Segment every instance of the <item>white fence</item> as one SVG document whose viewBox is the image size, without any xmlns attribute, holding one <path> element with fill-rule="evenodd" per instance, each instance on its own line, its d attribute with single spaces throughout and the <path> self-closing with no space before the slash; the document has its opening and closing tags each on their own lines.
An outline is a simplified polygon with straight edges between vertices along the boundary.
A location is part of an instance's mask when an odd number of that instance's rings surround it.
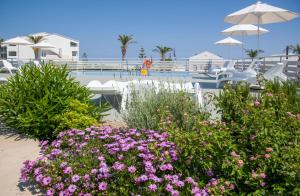
<svg viewBox="0 0 300 196">
<path fill-rule="evenodd" d="M 80 59 L 79 61 L 65 60 L 66 59 L 49 60 L 49 62 L 52 62 L 58 65 L 62 65 L 66 64 L 68 69 L 73 70 L 122 70 L 127 71 L 134 70 L 138 70 L 142 67 L 143 63 L 143 59 L 139 59 L 129 58 L 124 61 L 120 59 L 104 58 L 91 58 L 89 59 Z M 208 59 L 196 60 L 190 60 L 186 58 L 182 58 L 171 61 L 161 61 L 158 59 L 152 59 L 152 65 L 151 70 L 158 71 L 186 71 L 198 73 L 206 73 L 209 66 L 222 67 L 226 60 L 212 60 Z M 269 56 L 261 57 L 260 60 L 261 64 L 260 69 L 261 72 L 265 72 L 269 68 L 275 64 L 283 60 L 287 60 L 289 61 L 284 71 L 286 75 L 295 80 L 300 81 L 300 62 L 297 55 L 290 55 L 288 56 Z M 243 69 L 247 67 L 250 63 L 252 59 L 237 59 L 236 67 L 239 69 Z M 33 60 L 27 59 L 7 59 L 12 62 L 14 66 L 19 66 Z"/>
</svg>

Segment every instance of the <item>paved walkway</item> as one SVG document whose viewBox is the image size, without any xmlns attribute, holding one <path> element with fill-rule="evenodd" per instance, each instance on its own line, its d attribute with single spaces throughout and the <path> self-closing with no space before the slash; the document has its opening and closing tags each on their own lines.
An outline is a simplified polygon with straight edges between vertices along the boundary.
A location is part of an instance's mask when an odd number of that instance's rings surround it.
<svg viewBox="0 0 300 196">
<path fill-rule="evenodd" d="M 32 160 L 38 157 L 39 153 L 38 141 L 36 141 L 22 137 L 22 136 L 10 133 L 0 133 L 0 195 L 6 196 L 25 195 L 32 195 L 28 190 L 21 190 L 18 185 L 19 185 L 20 170 L 22 166 L 22 163 L 26 160 Z"/>
</svg>

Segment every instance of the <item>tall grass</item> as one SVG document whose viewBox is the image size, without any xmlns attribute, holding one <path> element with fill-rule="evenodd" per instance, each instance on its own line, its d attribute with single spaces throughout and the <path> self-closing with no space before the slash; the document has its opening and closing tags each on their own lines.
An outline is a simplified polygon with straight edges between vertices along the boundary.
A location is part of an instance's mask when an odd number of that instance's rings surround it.
<svg viewBox="0 0 300 196">
<path fill-rule="evenodd" d="M 188 129 L 192 127 L 195 119 L 199 117 L 203 119 L 208 118 L 208 114 L 204 112 L 203 108 L 200 108 L 197 102 L 194 97 L 190 94 L 186 92 L 181 90 L 175 91 L 169 89 L 161 88 L 157 93 L 157 89 L 151 87 L 147 89 L 145 88 L 141 90 L 133 90 L 130 95 L 131 99 L 128 104 L 128 109 L 124 116 L 124 120 L 129 127 L 134 127 L 140 129 L 161 129 L 163 124 L 174 124 L 179 128 L 183 128 Z"/>
</svg>

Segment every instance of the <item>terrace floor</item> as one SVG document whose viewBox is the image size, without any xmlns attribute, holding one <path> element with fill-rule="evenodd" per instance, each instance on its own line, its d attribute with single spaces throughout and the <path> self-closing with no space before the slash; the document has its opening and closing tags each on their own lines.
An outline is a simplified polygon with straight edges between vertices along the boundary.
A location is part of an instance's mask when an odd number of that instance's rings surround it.
<svg viewBox="0 0 300 196">
<path fill-rule="evenodd" d="M 20 173 L 21 168 L 22 164 L 25 160 L 32 160 L 38 157 L 40 150 L 38 146 L 38 142 L 27 138 L 17 134 L 11 133 L 0 132 L 0 195 L 6 196 L 25 195 L 32 195 L 30 191 L 22 189 L 19 183 Z"/>
</svg>

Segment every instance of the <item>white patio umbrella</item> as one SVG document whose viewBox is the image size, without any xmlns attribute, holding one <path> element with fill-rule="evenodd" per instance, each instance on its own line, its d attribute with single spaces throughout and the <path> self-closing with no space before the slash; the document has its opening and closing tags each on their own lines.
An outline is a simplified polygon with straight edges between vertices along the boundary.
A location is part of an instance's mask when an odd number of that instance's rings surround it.
<svg viewBox="0 0 300 196">
<path fill-rule="evenodd" d="M 223 45 L 228 46 L 228 50 L 229 52 L 228 52 L 229 54 L 228 55 L 230 59 L 230 49 L 231 46 L 235 46 L 242 45 L 243 43 L 237 40 L 232 38 L 233 37 L 228 37 L 219 41 L 215 42 L 215 45 Z"/>
<path fill-rule="evenodd" d="M 235 46 L 242 45 L 242 42 L 239 41 L 230 37 L 228 37 L 224 39 L 219 41 L 215 42 L 215 45 L 225 45 L 229 46 L 229 58 L 230 56 L 230 46 Z"/>
<path fill-rule="evenodd" d="M 223 39 L 214 43 L 217 45 L 227 45 L 231 46 L 240 45 L 243 43 L 239 41 L 230 37 L 226 37 L 228 38 Z"/>
<path fill-rule="evenodd" d="M 259 0 L 258 2 L 238 11 L 231 14 L 225 17 L 225 22 L 231 23 L 234 24 L 254 24 L 258 25 L 257 42 L 257 47 L 259 51 L 259 44 L 260 26 L 261 24 L 265 24 L 281 22 L 286 22 L 295 18 L 299 16 L 299 14 L 280 8 L 266 4 L 267 3 L 261 3 Z"/>
<path fill-rule="evenodd" d="M 28 41 L 27 40 L 20 37 L 14 37 L 16 38 L 9 39 L 3 42 L 2 43 L 2 44 L 6 44 L 17 45 L 18 47 L 18 63 L 19 61 L 19 46 L 22 45 L 32 45 L 32 43 Z"/>
<path fill-rule="evenodd" d="M 242 40 L 243 42 L 242 47 L 243 59 L 244 57 L 244 36 L 248 36 L 260 34 L 264 34 L 269 32 L 269 31 L 263 28 L 257 28 L 259 27 L 251 24 L 242 24 L 240 25 L 235 25 L 222 31 L 221 33 L 224 35 L 231 36 L 242 36 Z"/>
<path fill-rule="evenodd" d="M 257 35 L 259 31 L 259 34 L 264 34 L 269 32 L 269 31 L 263 28 L 258 29 L 258 26 L 257 26 L 250 24 L 242 24 L 240 25 L 235 25 L 222 31 L 221 33 L 224 35 L 229 36 L 244 36 Z"/>
</svg>

